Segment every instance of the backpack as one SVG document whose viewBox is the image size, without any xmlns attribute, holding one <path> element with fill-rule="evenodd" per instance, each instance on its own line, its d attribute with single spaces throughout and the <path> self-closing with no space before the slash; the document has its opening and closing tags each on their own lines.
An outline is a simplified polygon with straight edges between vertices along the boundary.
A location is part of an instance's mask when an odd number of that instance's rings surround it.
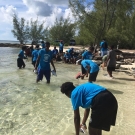
<svg viewBox="0 0 135 135">
<path fill-rule="evenodd" d="M 102 45 L 102 48 L 107 49 L 108 47 L 108 45 L 106 41 L 104 41 Z"/>
</svg>

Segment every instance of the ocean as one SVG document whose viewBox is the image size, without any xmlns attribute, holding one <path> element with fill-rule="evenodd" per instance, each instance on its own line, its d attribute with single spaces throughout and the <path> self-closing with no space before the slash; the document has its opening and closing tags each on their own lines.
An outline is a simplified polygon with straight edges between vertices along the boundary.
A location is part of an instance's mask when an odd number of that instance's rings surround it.
<svg viewBox="0 0 135 135">
<path fill-rule="evenodd" d="M 19 41 L 7 40 L 0 40 L 0 43 L 5 43 L 16 44 L 20 44 L 20 42 Z M 29 41 L 25 44 L 31 44 L 31 42 Z"/>
</svg>

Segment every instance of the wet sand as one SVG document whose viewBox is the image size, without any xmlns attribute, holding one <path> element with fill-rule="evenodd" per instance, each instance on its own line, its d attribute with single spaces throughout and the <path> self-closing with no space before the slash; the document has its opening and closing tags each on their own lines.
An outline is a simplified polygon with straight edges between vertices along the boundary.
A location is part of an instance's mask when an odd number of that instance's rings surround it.
<svg viewBox="0 0 135 135">
<path fill-rule="evenodd" d="M 16 60 L 19 49 L 11 49 L 5 50 L 5 52 L 0 60 L 0 122 L 0 135 L 75 135 L 73 116 L 73 112 L 70 100 L 65 95 L 61 94 L 60 89 L 61 84 L 66 81 L 73 81 L 76 86 L 83 83 L 87 82 L 87 77 L 83 80 L 79 79 L 79 80 L 75 79 L 76 74 L 80 71 L 80 66 L 70 64 L 66 64 L 59 62 L 55 63 L 56 68 L 57 72 L 57 77 L 52 76 L 50 85 L 46 84 L 45 78 L 38 84 L 35 83 L 36 75 L 32 72 L 33 68 L 31 64 L 31 60 L 25 61 L 27 68 L 19 70 L 16 66 Z M 114 94 L 118 101 L 118 106 L 119 106 L 117 115 L 116 126 L 112 127 L 110 132 L 103 131 L 103 135 L 134 135 L 135 133 L 135 86 L 135 80 L 133 76 L 129 76 L 123 72 L 114 72 L 115 79 L 110 79 L 103 74 L 107 73 L 101 69 L 97 78 L 96 84 L 104 86 Z M 84 109 L 80 108 L 82 118 Z M 4 51 L 1 47 L 1 51 L 4 52 Z"/>
</svg>

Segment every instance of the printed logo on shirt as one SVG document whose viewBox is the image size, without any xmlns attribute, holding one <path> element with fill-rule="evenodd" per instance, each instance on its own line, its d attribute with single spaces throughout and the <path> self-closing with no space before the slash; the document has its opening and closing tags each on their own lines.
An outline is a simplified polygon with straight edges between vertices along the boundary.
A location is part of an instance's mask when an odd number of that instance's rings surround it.
<svg viewBox="0 0 135 135">
<path fill-rule="evenodd" d="M 50 57 L 50 55 L 46 54 L 44 56 L 44 62 L 48 62 Z"/>
</svg>

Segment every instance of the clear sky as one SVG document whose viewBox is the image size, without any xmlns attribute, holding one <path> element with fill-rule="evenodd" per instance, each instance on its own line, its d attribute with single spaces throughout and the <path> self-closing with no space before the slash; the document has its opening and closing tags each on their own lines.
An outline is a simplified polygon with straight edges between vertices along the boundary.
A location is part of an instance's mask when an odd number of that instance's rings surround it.
<svg viewBox="0 0 135 135">
<path fill-rule="evenodd" d="M 0 0 L 0 40 L 16 40 L 11 32 L 12 28 L 13 30 L 12 16 L 14 13 L 18 13 L 17 14 L 20 19 L 22 17 L 26 19 L 26 20 L 30 20 L 32 17 L 34 21 L 35 20 L 36 20 L 38 16 L 38 20 L 42 22 L 44 19 L 46 27 L 47 26 L 49 26 L 53 25 L 54 22 L 56 17 L 59 18 L 62 16 L 65 18 L 70 15 L 71 19 L 73 19 L 73 17 L 71 11 L 68 7 L 68 0 Z"/>
</svg>

